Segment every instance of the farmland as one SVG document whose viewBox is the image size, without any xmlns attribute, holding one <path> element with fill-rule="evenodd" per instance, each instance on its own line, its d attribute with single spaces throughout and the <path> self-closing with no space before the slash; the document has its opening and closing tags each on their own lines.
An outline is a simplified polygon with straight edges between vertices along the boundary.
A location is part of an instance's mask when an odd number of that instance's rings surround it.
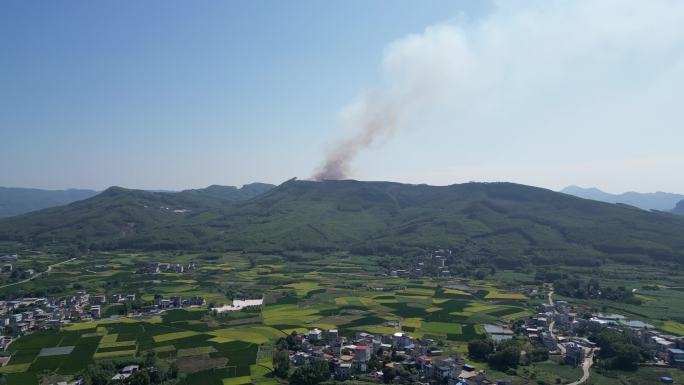
<svg viewBox="0 0 684 385">
<path fill-rule="evenodd" d="M 380 277 L 377 257 L 361 257 L 344 254 L 287 256 L 237 253 L 167 253 L 163 254 L 131 253 L 103 253 L 57 266 L 50 274 L 24 284 L 24 291 L 48 292 L 55 296 L 67 296 L 78 290 L 110 296 L 120 293 L 135 294 L 137 305 L 149 303 L 157 296 L 202 296 L 209 306 L 197 306 L 134 317 L 119 314 L 124 305 L 106 305 L 111 311 L 103 319 L 67 324 L 60 329 L 36 332 L 14 341 L 5 352 L 12 358 L 0 371 L 10 385 L 37 385 L 44 378 L 68 380 L 91 365 L 105 361 L 124 362 L 140 359 L 152 351 L 161 363 L 178 365 L 181 384 L 275 384 L 278 380 L 272 376 L 271 354 L 277 341 L 293 332 L 303 332 L 312 328 L 337 329 L 340 335 L 351 337 L 360 332 L 392 334 L 400 329 L 415 338 L 437 340 L 445 354 L 467 351 L 468 341 L 485 338 L 484 324 L 509 323 L 528 318 L 544 297 L 523 295 L 541 287 L 529 273 L 502 271 L 489 279 L 482 280 L 458 278 L 418 279 Z M 533 378 L 552 380 L 577 378 L 577 372 L 550 359 L 521 369 L 512 378 L 523 384 Z M 233 297 L 263 296 L 265 305 L 257 310 L 213 314 L 208 308 L 229 303 Z M 194 261 L 199 267 L 188 273 L 140 274 L 138 268 L 154 262 L 186 263 Z M 675 300 L 674 289 L 663 288 L 657 291 L 644 291 L 643 295 L 653 299 L 647 306 L 656 307 Z M 681 333 L 682 324 L 672 320 L 652 320 L 673 333 Z M 16 286 L 0 290 L 7 299 L 16 294 Z M 485 363 L 473 362 L 478 366 L 487 368 L 489 373 L 498 373 Z M 616 283 L 620 278 L 618 272 L 612 272 Z"/>
<path fill-rule="evenodd" d="M 152 350 L 159 359 L 178 363 L 183 383 L 230 384 L 270 382 L 270 359 L 261 357 L 260 350 L 267 351 L 279 339 L 294 331 L 304 331 L 314 327 L 339 329 L 341 335 L 352 336 L 357 332 L 392 333 L 398 330 L 392 322 L 397 322 L 415 338 L 433 338 L 443 341 L 450 351 L 464 351 L 466 342 L 474 338 L 484 338 L 482 324 L 503 315 L 522 318 L 530 314 L 525 296 L 509 294 L 501 287 L 498 292 L 491 284 L 479 286 L 472 292 L 442 288 L 446 282 L 380 278 L 375 276 L 378 268 L 373 258 L 359 258 L 342 254 L 292 265 L 279 256 L 230 254 L 194 254 L 158 255 L 132 254 L 103 254 L 61 265 L 45 277 L 24 284 L 23 292 L 44 291 L 66 296 L 77 290 L 106 294 L 127 293 L 135 294 L 140 302 L 150 301 L 155 295 L 203 296 L 211 306 L 230 303 L 230 295 L 241 292 L 264 294 L 265 304 L 259 313 L 233 313 L 213 315 L 205 306 L 169 311 L 162 314 L 131 318 L 117 313 L 123 306 L 109 306 L 111 318 L 67 324 L 60 330 L 48 330 L 27 335 L 12 343 L 6 351 L 11 357 L 9 364 L 1 369 L 9 384 L 24 385 L 38 384 L 42 376 L 49 375 L 67 379 L 94 363 L 107 360 L 123 361 L 142 356 Z M 196 262 L 200 267 L 191 273 L 136 274 L 138 267 L 156 261 L 175 263 Z M 0 293 L 9 298 L 17 293 L 15 287 L 9 287 Z M 497 295 L 503 299 L 489 299 L 477 290 Z"/>
</svg>

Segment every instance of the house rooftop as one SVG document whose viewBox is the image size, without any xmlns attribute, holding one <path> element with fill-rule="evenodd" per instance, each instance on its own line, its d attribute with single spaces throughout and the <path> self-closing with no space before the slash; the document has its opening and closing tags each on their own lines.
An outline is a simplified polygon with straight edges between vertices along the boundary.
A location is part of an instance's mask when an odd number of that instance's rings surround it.
<svg viewBox="0 0 684 385">
<path fill-rule="evenodd" d="M 130 366 L 126 366 L 120 371 L 123 373 L 130 373 L 138 370 L 139 369 L 139 365 L 128 365 Z"/>
</svg>

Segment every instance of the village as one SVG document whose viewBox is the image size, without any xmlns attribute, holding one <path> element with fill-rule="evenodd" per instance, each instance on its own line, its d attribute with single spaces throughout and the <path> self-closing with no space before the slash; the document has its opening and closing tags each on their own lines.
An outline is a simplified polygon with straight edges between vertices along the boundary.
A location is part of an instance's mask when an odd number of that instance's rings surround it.
<svg viewBox="0 0 684 385">
<path fill-rule="evenodd" d="M 134 293 L 107 295 L 103 293 L 90 294 L 83 290 L 78 290 L 74 294 L 64 297 L 42 297 L 38 298 L 24 297 L 6 301 L 0 301 L 0 323 L 3 335 L 0 335 L 0 349 L 4 350 L 13 340 L 36 330 L 59 329 L 68 324 L 72 323 L 106 319 L 116 320 L 123 316 L 138 318 L 157 314 L 166 310 L 207 305 L 205 299 L 200 296 L 191 296 L 171 295 L 167 298 L 161 295 L 155 295 L 153 301 L 143 301 Z M 164 263 L 156 263 L 139 268 L 138 273 L 145 274 L 154 274 L 166 271 L 171 272 L 187 272 L 196 268 L 194 263 L 185 265 Z M 117 306 L 114 314 L 104 314 L 103 309 L 107 306 Z M 12 271 L 11 265 L 4 265 L 3 270 Z"/>
<path fill-rule="evenodd" d="M 293 334 L 286 339 L 289 358 L 293 366 L 299 367 L 321 361 L 327 362 L 332 376 L 338 381 L 370 376 L 390 383 L 402 373 L 416 383 L 424 384 L 475 385 L 502 385 L 511 384 L 510 380 L 503 378 L 489 379 L 486 369 L 478 369 L 477 364 L 462 354 L 444 354 L 439 342 L 432 339 L 414 339 L 409 333 L 401 331 L 401 323 L 392 321 L 386 325 L 397 328 L 397 333 L 377 335 L 359 331 L 352 337 L 341 336 L 336 329 L 322 330 L 315 328 L 303 333 Z M 584 383 L 589 377 L 591 368 L 600 353 L 600 348 L 591 336 L 609 329 L 623 335 L 646 354 L 648 360 L 640 364 L 664 367 L 684 367 L 684 338 L 664 334 L 651 325 L 640 321 L 629 320 L 623 316 L 597 314 L 587 318 L 579 315 L 576 308 L 565 301 L 552 301 L 553 292 L 548 292 L 549 302 L 539 306 L 537 313 L 516 327 L 510 324 L 486 325 L 486 331 L 494 346 L 504 341 L 515 339 L 526 339 L 536 348 L 547 351 L 549 355 L 561 356 L 564 364 L 581 368 L 584 374 L 575 384 Z M 661 377 L 661 383 L 672 383 L 671 377 Z"/>
<path fill-rule="evenodd" d="M 359 331 L 353 338 L 341 337 L 336 329 L 323 330 L 312 329 L 304 333 L 294 334 L 288 338 L 289 354 L 293 365 L 298 367 L 311 364 L 317 361 L 327 361 L 332 369 L 332 374 L 337 381 L 348 380 L 360 374 L 383 379 L 395 372 L 400 374 L 402 368 L 416 368 L 420 383 L 447 383 L 451 385 L 479 384 L 489 384 L 494 383 L 487 379 L 484 372 L 469 364 L 459 354 L 444 355 L 433 339 L 419 340 L 412 338 L 409 333 L 399 332 L 392 334 L 375 335 Z M 497 380 L 496 385 L 505 385 L 510 383 L 504 380 Z"/>
<path fill-rule="evenodd" d="M 584 375 L 578 383 L 584 382 L 589 376 L 589 371 L 595 360 L 600 354 L 600 347 L 595 341 L 601 338 L 595 338 L 605 331 L 613 332 L 621 336 L 643 354 L 646 361 L 638 364 L 652 366 L 677 368 L 684 366 L 684 338 L 667 334 L 660 331 L 653 325 L 637 320 L 630 320 L 623 316 L 615 314 L 579 314 L 577 308 L 564 301 L 553 301 L 553 291 L 548 292 L 548 302 L 539 306 L 537 314 L 525 321 L 524 333 L 533 345 L 548 349 L 549 353 L 562 355 L 566 364 L 583 368 Z M 663 377 L 659 379 L 663 383 L 672 383 L 672 377 Z M 506 338 L 512 338 L 512 333 Z"/>
<path fill-rule="evenodd" d="M 412 334 L 412 327 L 404 328 L 401 319 L 387 322 L 382 327 L 394 329 L 395 333 L 370 333 L 362 330 L 345 330 L 316 328 L 295 332 L 277 342 L 276 348 L 287 353 L 287 361 L 295 369 L 323 363 L 329 368 L 330 378 L 339 381 L 358 379 L 369 381 L 429 384 L 468 385 L 505 385 L 516 383 L 505 375 L 505 370 L 491 371 L 491 361 L 464 351 L 455 351 L 448 341 L 432 336 L 416 338 Z M 661 332 L 653 325 L 619 315 L 598 313 L 581 301 L 553 300 L 553 286 L 546 284 L 538 289 L 520 288 L 520 292 L 533 301 L 534 313 L 529 317 L 507 320 L 502 319 L 483 325 L 484 333 L 476 337 L 490 344 L 493 354 L 508 341 L 522 342 L 529 357 L 529 346 L 536 351 L 544 351 L 546 359 L 553 355 L 555 361 L 581 370 L 584 375 L 572 384 L 582 384 L 590 377 L 592 366 L 606 358 L 601 355 L 601 345 L 596 338 L 604 331 L 615 331 L 638 348 L 642 357 L 637 364 L 666 368 L 684 367 L 684 337 L 678 337 Z M 70 296 L 30 298 L 25 297 L 0 302 L 0 324 L 3 328 L 0 338 L 0 349 L 5 349 L 17 338 L 40 330 L 59 329 L 74 323 L 97 321 L 116 321 L 126 317 L 144 320 L 170 310 L 191 307 L 207 307 L 207 302 L 202 296 L 162 295 L 149 293 L 144 301 L 140 292 L 107 293 L 78 290 Z M 448 251 L 438 251 L 419 261 L 409 270 L 390 270 L 388 282 L 399 281 L 394 277 L 434 276 L 445 277 L 449 272 L 445 262 L 449 256 Z M 264 297 L 256 299 L 234 299 L 231 304 L 209 305 L 207 315 L 245 311 L 263 311 Z M 165 273 L 191 273 L 197 269 L 196 264 L 156 263 L 136 265 L 136 274 L 157 276 Z M 406 282 L 395 287 L 391 285 L 368 287 L 372 291 L 406 290 Z M 443 290 L 473 290 L 464 283 L 450 283 Z M 137 368 L 122 368 L 117 378 L 125 381 Z M 0 357 L 0 366 L 7 364 L 11 357 Z M 664 376 L 659 380 L 668 384 L 672 379 Z M 102 269 L 95 264 L 88 269 Z"/>
<path fill-rule="evenodd" d="M 60 328 L 68 323 L 85 322 L 102 319 L 102 306 L 109 304 L 130 304 L 137 299 L 135 294 L 115 294 L 109 297 L 103 294 L 91 295 L 83 291 L 78 291 L 72 296 L 65 298 L 20 298 L 10 301 L 0 301 L 0 323 L 4 328 L 5 335 L 0 338 L 0 348 L 4 349 L 12 340 L 32 331 L 53 328 Z M 130 307 L 130 312 L 124 315 L 132 317 L 157 314 L 160 310 L 206 305 L 203 297 L 194 296 L 185 298 L 179 295 L 174 295 L 167 298 L 159 296 L 155 298 L 153 303 L 136 308 Z M 119 315 L 113 315 L 110 319 L 117 319 Z"/>
</svg>

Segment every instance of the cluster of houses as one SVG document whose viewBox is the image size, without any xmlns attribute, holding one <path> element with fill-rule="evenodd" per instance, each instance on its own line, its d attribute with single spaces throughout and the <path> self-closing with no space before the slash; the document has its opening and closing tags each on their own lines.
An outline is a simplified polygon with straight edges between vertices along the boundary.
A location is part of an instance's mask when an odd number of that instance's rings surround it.
<svg viewBox="0 0 684 385">
<path fill-rule="evenodd" d="M 197 268 L 195 263 L 191 262 L 187 264 L 171 263 L 166 263 L 156 262 L 158 263 L 153 263 L 143 266 L 138 269 L 137 273 L 142 274 L 158 274 L 164 272 L 183 273 L 187 273 L 193 271 Z"/>
<path fill-rule="evenodd" d="M 557 340 L 553 334 L 551 329 L 558 314 L 568 314 L 556 309 L 556 306 L 564 312 L 566 311 L 565 304 L 563 301 L 559 301 L 554 305 L 547 305 L 549 304 L 540 305 L 539 313 L 534 317 L 527 320 L 525 327 L 525 333 L 533 345 L 539 347 L 546 347 L 550 353 L 558 353 L 561 351 Z"/>
<path fill-rule="evenodd" d="M 126 380 L 141 369 L 139 365 L 129 365 L 124 367 L 115 375 L 112 378 L 113 381 L 122 381 Z"/>
<path fill-rule="evenodd" d="M 452 256 L 452 251 L 445 249 L 439 249 L 428 253 L 417 259 L 416 263 L 411 269 L 410 276 L 417 278 L 428 277 L 450 277 L 451 273 L 446 263 L 448 258 Z"/>
<path fill-rule="evenodd" d="M 202 306 L 206 304 L 205 298 L 198 296 L 183 297 L 179 295 L 174 295 L 167 298 L 160 296 L 156 296 L 152 305 L 143 306 L 138 309 L 141 314 L 154 314 L 161 310 L 187 307 L 194 306 Z M 107 298 L 104 294 L 98 294 L 92 297 L 90 309 L 90 313 L 91 317 L 97 319 L 101 318 L 101 306 L 108 303 Z M 136 294 L 130 294 L 124 295 L 114 294 L 109 298 L 110 304 L 123 303 L 136 300 Z M 76 321 L 81 320 L 72 318 L 71 321 Z"/>
<path fill-rule="evenodd" d="M 384 272 L 377 273 L 379 276 L 393 278 L 411 278 L 416 279 L 430 277 L 441 277 L 446 278 L 451 277 L 451 272 L 447 264 L 448 259 L 453 255 L 451 250 L 443 249 L 439 249 L 427 253 L 423 255 L 416 257 L 412 265 L 405 269 L 390 269 Z"/>
<path fill-rule="evenodd" d="M 12 274 L 15 269 L 15 264 L 20 257 L 20 256 L 16 254 L 6 255 L 0 256 L 0 273 L 5 274 Z M 26 269 L 24 272 L 26 277 L 29 277 L 35 274 L 35 270 L 31 269 Z"/>
<path fill-rule="evenodd" d="M 626 327 L 625 332 L 629 334 L 649 356 L 649 358 L 659 363 L 677 367 L 684 367 L 684 337 L 677 337 L 663 333 L 655 329 L 643 328 Z"/>
<path fill-rule="evenodd" d="M 9 340 L 27 333 L 33 330 L 60 327 L 67 321 L 71 322 L 86 321 L 101 318 L 101 306 L 108 302 L 104 294 L 92 295 L 80 290 L 73 295 L 65 298 L 22 298 L 11 301 L 0 301 L 0 324 L 3 328 L 4 333 L 8 335 Z M 117 302 L 123 302 L 135 299 L 135 294 L 122 296 L 116 294 L 111 298 Z M 4 348 L 5 344 L 0 344 L 0 348 Z"/>
<path fill-rule="evenodd" d="M 646 353 L 656 365 L 667 366 L 684 367 L 684 337 L 678 337 L 666 334 L 658 330 L 652 325 L 641 321 L 629 320 L 624 316 L 612 314 L 610 315 L 598 314 L 588 318 L 582 317 L 565 301 L 557 301 L 552 304 L 543 304 L 539 306 L 538 313 L 527 321 L 525 331 L 532 344 L 548 347 L 550 354 L 564 354 L 566 363 L 577 366 L 581 365 L 587 356 L 591 354 L 596 347 L 594 343 L 580 336 L 589 333 L 595 333 L 610 327 L 625 334 Z M 553 329 L 559 330 L 562 336 L 554 336 Z"/>
<path fill-rule="evenodd" d="M 0 263 L 2 263 L 2 266 L 0 268 L 0 272 L 5 273 L 11 273 L 13 270 L 13 265 L 20 257 L 19 255 L 15 254 L 11 255 L 7 254 L 0 257 Z"/>
<path fill-rule="evenodd" d="M 72 295 L 64 298 L 22 298 L 10 301 L 0 301 L 0 334 L 0 349 L 3 349 L 15 338 L 35 330 L 54 328 L 58 328 L 68 322 L 89 321 L 95 319 L 99 319 L 103 316 L 102 309 L 104 305 L 131 302 L 136 300 L 136 294 L 113 294 L 109 298 L 104 294 L 91 295 L 83 291 L 79 291 Z M 190 297 L 172 296 L 169 300 L 162 297 L 155 298 L 154 304 L 140 308 L 138 312 L 153 314 L 162 309 L 168 309 L 204 305 L 205 301 L 203 297 L 194 296 Z"/>
<path fill-rule="evenodd" d="M 300 349 L 290 352 L 291 360 L 295 366 L 306 365 L 318 360 L 325 360 L 334 368 L 333 375 L 337 381 L 347 380 L 358 374 L 365 374 L 376 377 L 383 377 L 382 368 L 371 364 L 372 357 L 376 355 L 379 365 L 396 369 L 401 367 L 417 369 L 421 384 L 476 385 L 506 385 L 510 382 L 502 380 L 495 382 L 488 380 L 483 373 L 465 362 L 461 355 L 445 355 L 434 346 L 434 341 L 429 339 L 421 340 L 414 339 L 407 333 L 399 331 L 393 334 L 375 335 L 359 331 L 353 338 L 342 337 L 336 329 L 325 330 L 313 329 L 303 333 L 297 334 L 295 339 Z"/>
<path fill-rule="evenodd" d="M 183 297 L 179 295 L 172 295 L 168 299 L 161 296 L 155 297 L 154 301 L 154 305 L 159 309 L 169 309 L 186 307 L 193 306 L 202 306 L 206 304 L 206 302 L 204 298 L 200 296 Z"/>
</svg>

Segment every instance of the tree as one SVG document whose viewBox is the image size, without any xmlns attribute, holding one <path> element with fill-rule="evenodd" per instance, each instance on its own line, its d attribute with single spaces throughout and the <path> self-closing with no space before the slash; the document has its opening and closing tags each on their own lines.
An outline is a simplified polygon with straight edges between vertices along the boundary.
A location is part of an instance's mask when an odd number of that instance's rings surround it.
<svg viewBox="0 0 684 385">
<path fill-rule="evenodd" d="M 107 385 L 109 382 L 114 372 L 105 370 L 100 367 L 90 367 L 85 371 L 83 376 L 85 385 Z"/>
<path fill-rule="evenodd" d="M 315 385 L 330 378 L 330 373 L 327 361 L 319 360 L 309 365 L 304 365 L 296 369 L 290 377 L 290 384 L 297 385 Z"/>
<path fill-rule="evenodd" d="M 507 349 L 498 350 L 494 353 L 489 355 L 488 360 L 489 364 L 494 367 L 500 369 L 504 369 L 508 368 L 515 367 L 519 364 L 520 358 L 520 351 L 516 349 L 506 348 Z"/>
<path fill-rule="evenodd" d="M 600 356 L 603 358 L 609 358 L 613 357 L 617 354 L 616 347 L 621 344 L 629 344 L 630 342 L 627 337 L 623 334 L 615 330 L 606 329 L 602 331 L 591 336 L 590 338 L 600 349 Z"/>
<path fill-rule="evenodd" d="M 503 342 L 498 345 L 496 351 L 488 356 L 488 361 L 491 366 L 500 369 L 504 369 L 517 367 L 520 362 L 520 354 L 521 348 L 519 342 L 515 340 L 509 340 Z"/>
<path fill-rule="evenodd" d="M 286 340 L 289 350 L 299 350 L 299 347 L 297 341 L 297 335 L 296 331 L 292 331 L 286 338 Z"/>
<path fill-rule="evenodd" d="M 274 373 L 277 377 L 286 378 L 288 374 L 290 367 L 290 360 L 288 352 L 284 350 L 279 350 L 281 351 L 276 352 L 272 360 L 273 361 Z"/>
<path fill-rule="evenodd" d="M 150 350 L 145 353 L 144 358 L 143 365 L 146 367 L 153 367 L 156 363 L 157 357 L 155 352 L 151 350 Z"/>
<path fill-rule="evenodd" d="M 529 359 L 533 362 L 541 362 L 545 361 L 549 359 L 549 350 L 543 347 L 537 347 L 539 348 L 534 348 L 528 355 Z"/>
<path fill-rule="evenodd" d="M 289 347 L 287 340 L 284 338 L 280 338 L 276 344 L 276 348 L 279 350 L 287 350 Z"/>
<path fill-rule="evenodd" d="M 324 360 L 318 360 L 311 364 L 311 365 L 317 374 L 320 380 L 321 381 L 328 380 L 330 377 L 330 371 L 328 362 Z"/>
<path fill-rule="evenodd" d="M 170 364 L 167 374 L 167 378 L 172 379 L 174 379 L 178 377 L 179 372 L 179 368 L 176 362 L 175 361 Z"/>
<path fill-rule="evenodd" d="M 382 365 L 376 354 L 372 354 L 369 361 L 368 362 L 368 366 L 369 370 L 375 370 L 379 369 Z"/>
<path fill-rule="evenodd" d="M 391 383 L 393 379 L 397 376 L 397 372 L 396 369 L 390 367 L 386 367 L 382 370 L 383 374 L 383 381 L 386 385 L 387 384 Z"/>
<path fill-rule="evenodd" d="M 140 370 L 135 373 L 128 379 L 128 383 L 131 385 L 149 385 L 151 384 L 150 377 L 147 371 L 145 370 Z"/>
<path fill-rule="evenodd" d="M 606 366 L 612 369 L 632 370 L 637 368 L 637 363 L 641 361 L 642 358 L 641 353 L 638 347 L 631 344 L 619 343 L 614 346 L 615 356 L 606 360 Z"/>
<path fill-rule="evenodd" d="M 492 343 L 490 341 L 478 339 L 479 340 L 473 340 L 468 343 L 468 352 L 471 357 L 475 359 L 486 360 L 488 356 L 492 353 L 493 349 Z"/>
</svg>

